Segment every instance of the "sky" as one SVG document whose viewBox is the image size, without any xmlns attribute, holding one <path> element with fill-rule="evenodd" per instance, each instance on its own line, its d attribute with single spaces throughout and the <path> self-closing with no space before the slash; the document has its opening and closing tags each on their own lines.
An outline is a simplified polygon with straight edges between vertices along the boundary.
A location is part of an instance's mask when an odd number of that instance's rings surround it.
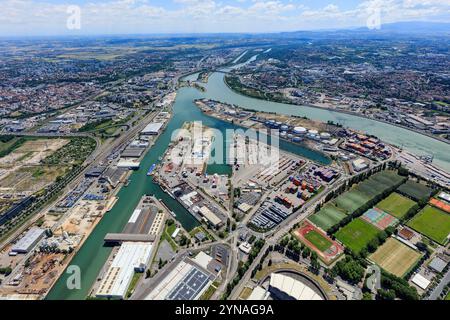
<svg viewBox="0 0 450 320">
<path fill-rule="evenodd" d="M 0 0 L 0 36 L 78 35 L 115 34 L 203 33 L 239 32 L 254 33 L 324 29 L 336 29 L 366 26 L 370 28 L 378 28 L 380 24 L 403 21 L 427 21 L 450 22 L 450 0 L 96 0 Z"/>
</svg>

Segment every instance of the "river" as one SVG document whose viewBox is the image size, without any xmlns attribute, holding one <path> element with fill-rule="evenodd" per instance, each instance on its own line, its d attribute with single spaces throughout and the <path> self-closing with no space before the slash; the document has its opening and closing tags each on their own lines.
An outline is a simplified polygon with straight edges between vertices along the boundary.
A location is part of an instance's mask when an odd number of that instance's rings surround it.
<svg viewBox="0 0 450 320">
<path fill-rule="evenodd" d="M 329 120 L 343 125 L 347 127 L 363 131 L 376 136 L 382 140 L 400 147 L 403 146 L 404 149 L 418 155 L 434 155 L 433 163 L 449 172 L 450 170 L 450 146 L 445 143 L 418 133 L 392 125 L 369 119 L 352 115 L 317 108 L 272 102 L 253 98 L 238 94 L 230 89 L 224 82 L 224 74 L 216 72 L 211 75 L 206 86 L 205 97 L 230 104 L 234 104 L 247 109 L 266 112 L 275 112 L 287 115 L 305 116 L 313 120 L 319 120 L 325 122 Z"/>
<path fill-rule="evenodd" d="M 193 101 L 200 98 L 207 98 L 238 105 L 245 108 L 260 111 L 275 112 L 290 115 L 305 116 L 311 119 L 325 121 L 330 120 L 352 128 L 364 131 L 377 136 L 387 142 L 401 146 L 407 150 L 417 154 L 433 154 L 435 163 L 450 172 L 450 148 L 447 144 L 414 132 L 372 120 L 346 114 L 309 107 L 278 103 L 255 99 L 238 94 L 228 88 L 224 82 L 224 73 L 216 72 L 209 77 L 207 84 L 202 84 L 207 88 L 205 93 L 189 87 L 179 89 L 173 108 L 174 114 L 167 127 L 141 162 L 141 168 L 132 173 L 128 187 L 124 187 L 118 194 L 119 198 L 112 210 L 104 216 L 97 226 L 72 260 L 71 265 L 78 265 L 81 270 L 81 289 L 69 290 L 66 285 L 68 275 L 64 273 L 56 283 L 47 296 L 47 299 L 84 299 L 88 293 L 112 249 L 103 245 L 103 237 L 110 232 L 121 232 L 143 194 L 155 194 L 157 198 L 161 198 L 168 207 L 177 214 L 177 218 L 186 230 L 190 230 L 199 224 L 180 204 L 165 193 L 145 174 L 150 165 L 158 162 L 158 158 L 164 153 L 171 140 L 172 132 L 181 127 L 185 121 L 202 121 L 203 125 L 221 130 L 232 129 L 237 127 L 229 123 L 206 116 L 196 107 Z M 329 163 L 329 159 L 319 152 L 280 140 L 280 148 L 295 153 L 324 164 Z M 208 173 L 229 173 L 229 168 L 225 165 L 208 165 Z M 198 74 L 191 74 L 188 79 L 195 80 Z M 256 60 L 255 55 L 245 63 Z M 239 64 L 233 67 L 238 67 L 244 64 Z"/>
<path fill-rule="evenodd" d="M 82 273 L 81 278 L 81 290 L 69 290 L 66 285 L 68 274 L 64 273 L 56 283 L 47 296 L 47 299 L 84 299 L 87 295 L 103 265 L 111 252 L 111 248 L 103 246 L 103 240 L 106 234 L 112 232 L 119 232 L 123 229 L 143 194 L 154 194 L 158 198 L 162 199 L 169 208 L 176 213 L 178 219 L 185 229 L 190 230 L 199 224 L 196 219 L 183 207 L 175 200 L 162 191 L 158 185 L 152 182 L 152 178 L 146 175 L 148 169 L 153 163 L 157 163 L 160 156 L 165 152 L 172 138 L 172 132 L 181 127 L 185 121 L 202 121 L 203 125 L 220 130 L 225 138 L 225 130 L 240 128 L 232 124 L 204 115 L 192 101 L 204 97 L 204 93 L 189 87 L 178 89 L 176 100 L 173 107 L 173 116 L 166 129 L 157 140 L 155 144 L 147 153 L 141 162 L 141 168 L 131 174 L 129 186 L 122 188 L 118 194 L 119 199 L 110 212 L 105 215 L 72 260 L 71 265 L 79 266 Z M 330 163 L 330 159 L 320 152 L 280 140 L 280 148 L 287 151 L 306 157 L 320 163 L 326 164 Z M 211 164 L 206 171 L 210 174 L 216 173 L 223 174 L 230 174 L 230 166 L 223 164 Z M 194 80 L 196 76 L 188 76 Z M 226 148 L 226 142 L 223 147 Z"/>
</svg>

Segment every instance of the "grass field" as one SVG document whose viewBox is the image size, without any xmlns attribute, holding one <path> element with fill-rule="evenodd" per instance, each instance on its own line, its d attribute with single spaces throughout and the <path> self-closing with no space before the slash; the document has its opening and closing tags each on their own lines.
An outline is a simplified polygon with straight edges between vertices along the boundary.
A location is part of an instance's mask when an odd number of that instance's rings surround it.
<svg viewBox="0 0 450 320">
<path fill-rule="evenodd" d="M 358 253 L 367 246 L 368 242 L 374 238 L 379 232 L 377 228 L 369 223 L 359 218 L 352 220 L 349 224 L 342 228 L 335 234 L 337 239 L 347 247 L 353 251 L 353 252 Z"/>
<path fill-rule="evenodd" d="M 340 195 L 335 199 L 326 204 L 319 212 L 311 216 L 309 220 L 322 229 L 326 231 L 331 227 L 340 222 L 346 215 L 351 214 L 357 209 L 384 191 L 402 181 L 403 177 L 399 176 L 395 171 L 384 171 L 377 173 L 352 188 L 348 191 Z"/>
<path fill-rule="evenodd" d="M 330 248 L 332 244 L 333 243 L 318 232 L 313 230 L 305 234 L 305 238 L 309 241 L 315 246 L 322 252 L 323 252 Z"/>
<path fill-rule="evenodd" d="M 386 271 L 399 277 L 403 277 L 415 264 L 420 258 L 421 254 L 397 240 L 393 238 L 389 238 L 386 242 L 375 251 L 369 258 Z"/>
<path fill-rule="evenodd" d="M 431 189 L 428 187 L 422 184 L 409 180 L 405 183 L 405 184 L 401 185 L 398 189 L 399 192 L 416 200 L 417 201 L 424 199 L 429 198 L 431 194 Z"/>
<path fill-rule="evenodd" d="M 392 193 L 386 198 L 377 204 L 376 207 L 386 212 L 399 219 L 403 217 L 408 211 L 412 207 L 416 204 L 414 201 L 401 195 L 397 193 Z"/>
<path fill-rule="evenodd" d="M 450 232 L 450 215 L 444 212 L 439 209 L 427 205 L 424 209 L 417 214 L 407 225 L 428 237 L 437 242 L 444 245 L 446 241 L 446 239 Z"/>
<path fill-rule="evenodd" d="M 323 230 L 325 231 L 340 221 L 346 216 L 345 212 L 331 204 L 327 204 L 317 213 L 309 217 L 308 219 Z"/>
<path fill-rule="evenodd" d="M 358 190 L 358 187 L 357 187 L 347 192 L 346 192 L 335 199 L 334 201 L 338 207 L 342 209 L 349 214 L 350 214 L 370 200 L 371 198 L 370 196 Z"/>
</svg>

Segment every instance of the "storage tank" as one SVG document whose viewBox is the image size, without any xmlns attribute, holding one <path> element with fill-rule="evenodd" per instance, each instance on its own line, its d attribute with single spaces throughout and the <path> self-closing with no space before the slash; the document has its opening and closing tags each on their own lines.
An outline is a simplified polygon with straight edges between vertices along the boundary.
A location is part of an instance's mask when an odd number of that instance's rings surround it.
<svg viewBox="0 0 450 320">
<path fill-rule="evenodd" d="M 314 135 L 314 136 L 318 134 L 318 131 L 314 129 L 312 129 L 308 131 L 310 133 L 308 134 Z"/>
<path fill-rule="evenodd" d="M 322 132 L 321 134 L 320 132 L 320 138 L 324 140 L 329 140 L 331 138 L 331 134 L 330 134 L 326 132 Z"/>
<path fill-rule="evenodd" d="M 286 131 L 290 128 L 286 125 L 281 125 L 280 129 L 284 131 Z"/>
<path fill-rule="evenodd" d="M 300 137 L 294 136 L 296 137 L 293 137 L 292 141 L 295 142 L 301 142 L 302 139 Z"/>
<path fill-rule="evenodd" d="M 295 127 L 293 130 L 294 133 L 297 134 L 305 134 L 307 131 L 307 129 L 303 127 Z"/>
</svg>

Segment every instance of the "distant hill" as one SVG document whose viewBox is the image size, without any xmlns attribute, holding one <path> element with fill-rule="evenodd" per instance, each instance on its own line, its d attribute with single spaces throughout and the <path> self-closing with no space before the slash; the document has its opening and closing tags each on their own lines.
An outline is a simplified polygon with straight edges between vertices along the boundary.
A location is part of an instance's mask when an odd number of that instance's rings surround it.
<svg viewBox="0 0 450 320">
<path fill-rule="evenodd" d="M 407 39 L 412 37 L 423 38 L 433 38 L 450 37 L 450 23 L 427 22 L 415 21 L 408 22 L 402 22 L 382 24 L 380 29 L 370 29 L 365 26 L 363 27 L 344 28 L 340 29 L 317 30 L 285 32 L 278 33 L 277 35 L 283 38 L 289 39 L 293 38 L 314 39 L 388 39 L 396 38 L 401 39 Z"/>
<path fill-rule="evenodd" d="M 414 34 L 421 33 L 450 33 L 450 23 L 434 22 L 410 21 L 408 22 L 400 22 L 394 23 L 382 24 L 380 29 L 377 31 L 385 32 L 408 33 Z M 361 31 L 374 31 L 369 29 L 366 27 L 362 28 L 355 29 Z"/>
</svg>

